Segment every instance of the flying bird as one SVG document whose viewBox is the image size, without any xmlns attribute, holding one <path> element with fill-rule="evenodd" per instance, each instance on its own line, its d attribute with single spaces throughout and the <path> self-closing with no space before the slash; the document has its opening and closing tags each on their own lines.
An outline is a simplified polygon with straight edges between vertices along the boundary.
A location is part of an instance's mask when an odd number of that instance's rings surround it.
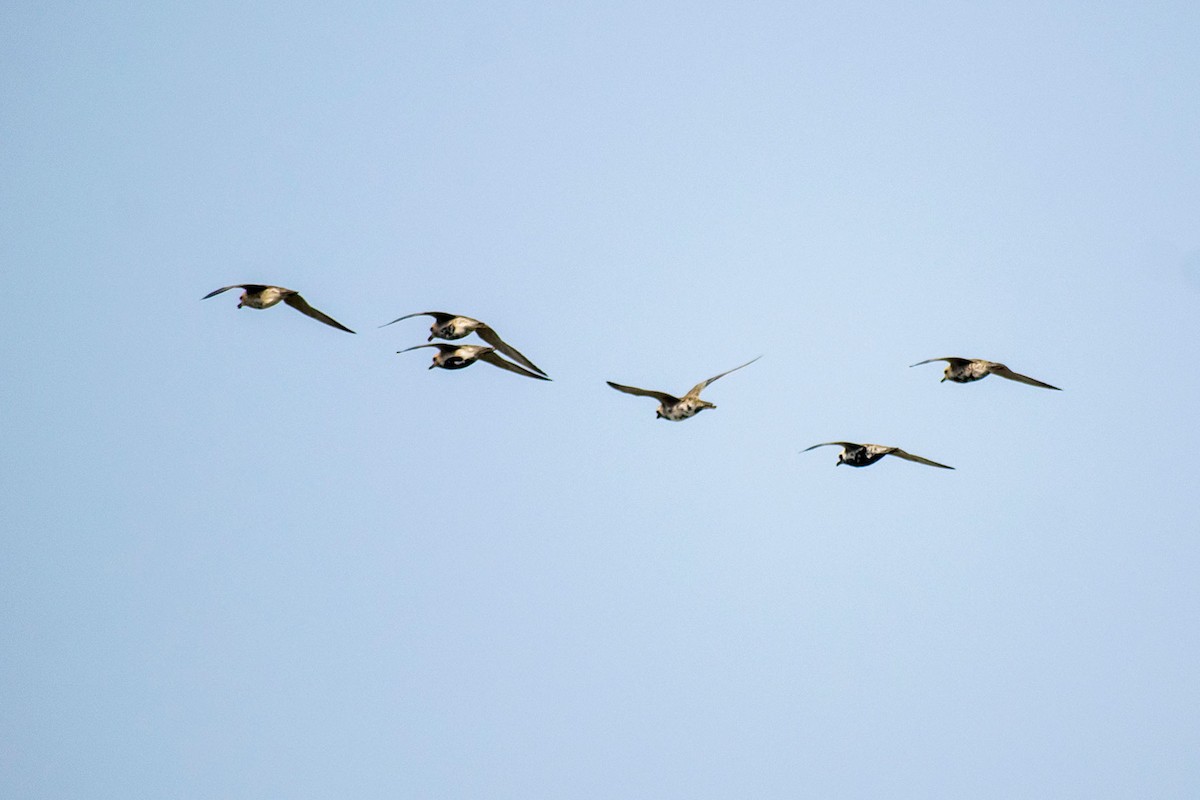
<svg viewBox="0 0 1200 800">
<path fill-rule="evenodd" d="M 960 383 L 967 383 L 979 380 L 991 374 L 1012 380 L 1043 388 L 1062 391 L 1059 388 L 1012 371 L 1006 365 L 981 359 L 968 359 L 956 357 L 931 358 L 909 366 L 913 367 L 938 361 L 948 362 L 944 372 L 943 382 L 947 380 Z"/>
<path fill-rule="evenodd" d="M 463 338 L 474 332 L 497 351 L 505 355 L 529 369 L 542 375 L 547 374 L 513 347 L 502 340 L 492 327 L 481 321 L 469 317 L 436 311 L 411 313 L 379 327 L 385 327 L 405 319 L 420 316 L 430 316 L 434 319 L 427 342 L 437 338 L 452 340 Z"/>
<path fill-rule="evenodd" d="M 310 317 L 338 329 L 351 333 L 355 332 L 313 307 L 296 291 L 277 286 L 250 284 L 241 284 L 222 287 L 207 294 L 201 299 L 207 299 L 234 288 L 243 289 L 237 308 L 248 307 L 258 309 L 264 309 L 276 305 L 281 301 Z"/>
<path fill-rule="evenodd" d="M 822 446 L 833 445 L 842 447 L 843 451 L 839 454 L 836 466 L 844 463 L 853 467 L 863 467 L 868 466 L 878 461 L 888 454 L 907 460 L 945 469 L 955 469 L 952 467 L 938 463 L 920 456 L 913 455 L 897 447 L 874 444 L 862 444 L 840 441 L 817 444 L 807 448 L 802 453 Z"/>
<path fill-rule="evenodd" d="M 454 370 L 466 368 L 477 361 L 482 361 L 515 373 L 536 379 L 550 381 L 548 377 L 525 369 L 502 358 L 495 352 L 495 348 L 476 345 L 459 345 L 436 343 L 413 346 L 397 352 L 401 353 L 421 348 L 437 348 L 438 352 L 434 354 L 433 362 L 428 369 L 439 368 Z"/>
<path fill-rule="evenodd" d="M 721 373 L 697 384 L 684 397 L 678 397 L 662 392 L 642 389 L 618 384 L 611 381 L 605 382 L 611 387 L 622 392 L 639 396 L 652 397 L 660 401 L 655 417 L 672 421 L 681 421 L 691 417 L 705 409 L 717 407 L 713 404 L 699 398 L 700 392 L 709 385 L 720 378 L 757 361 L 760 356 L 744 364 Z"/>
</svg>

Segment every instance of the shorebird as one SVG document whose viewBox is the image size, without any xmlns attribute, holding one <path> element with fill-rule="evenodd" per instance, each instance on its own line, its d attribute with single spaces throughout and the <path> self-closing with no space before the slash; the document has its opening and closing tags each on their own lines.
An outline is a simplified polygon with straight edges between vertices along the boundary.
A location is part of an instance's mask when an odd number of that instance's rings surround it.
<svg viewBox="0 0 1200 800">
<path fill-rule="evenodd" d="M 437 348 L 438 352 L 434 356 L 429 369 L 440 368 L 453 370 L 466 368 L 477 361 L 482 361 L 515 373 L 536 379 L 550 381 L 548 377 L 525 369 L 502 358 L 495 352 L 495 348 L 476 345 L 461 345 L 434 343 L 414 346 L 397 352 L 401 353 L 421 348 Z"/>
<path fill-rule="evenodd" d="M 435 311 L 417 312 L 403 316 L 379 327 L 383 327 L 410 318 L 420 316 L 430 316 L 434 318 L 427 341 L 439 338 L 450 340 L 460 339 L 474 332 L 496 350 L 531 370 L 543 375 L 547 374 L 513 347 L 502 340 L 492 327 L 481 321 L 465 316 Z"/>
<path fill-rule="evenodd" d="M 908 453 L 897 447 L 874 444 L 862 444 L 840 441 L 817 444 L 807 448 L 802 453 L 822 446 L 833 445 L 842 447 L 843 451 L 839 454 L 836 466 L 844 463 L 853 467 L 866 467 L 889 455 L 939 468 L 950 469 L 954 468 L 925 458 Z"/>
<path fill-rule="evenodd" d="M 277 286 L 250 284 L 241 284 L 222 287 L 207 294 L 201 299 L 207 299 L 234 288 L 243 289 L 237 308 L 248 307 L 258 309 L 264 309 L 276 305 L 281 301 L 310 317 L 338 329 L 351 333 L 355 332 L 323 313 L 309 305 L 299 293 L 293 290 Z"/>
<path fill-rule="evenodd" d="M 625 393 L 656 398 L 660 402 L 655 417 L 672 421 L 681 421 L 691 417 L 705 409 L 717 407 L 713 404 L 700 399 L 699 395 L 702 390 L 715 381 L 758 360 L 760 356 L 744 364 L 721 373 L 697 384 L 684 397 L 677 397 L 663 392 L 647 390 L 618 384 L 611 381 L 606 381 L 610 387 Z"/>
<path fill-rule="evenodd" d="M 981 359 L 970 359 L 955 357 L 931 358 L 909 366 L 913 367 L 938 361 L 948 361 L 942 382 L 947 380 L 960 383 L 967 383 L 979 380 L 990 374 L 1039 387 L 1061 391 L 1059 388 L 1023 375 L 1011 371 L 1006 365 Z"/>
</svg>

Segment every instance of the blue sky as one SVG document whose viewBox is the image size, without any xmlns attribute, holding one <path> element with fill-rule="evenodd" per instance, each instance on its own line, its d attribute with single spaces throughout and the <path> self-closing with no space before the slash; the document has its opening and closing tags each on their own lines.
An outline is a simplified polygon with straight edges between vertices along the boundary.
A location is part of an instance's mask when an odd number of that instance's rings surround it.
<svg viewBox="0 0 1200 800">
<path fill-rule="evenodd" d="M 15 797 L 334 797 L 1195 797 L 1200 788 L 1197 404 L 1200 345 L 1200 11 L 1192 4 L 618 4 L 471 3 L 96 5 L 9 2 L 0 14 L 0 276 L 6 295 L 0 437 L 0 795 Z M 404 313 L 437 309 L 483 318 L 555 379 L 539 383 L 480 364 L 457 373 L 428 369 L 423 320 L 376 327 Z M 604 380 L 675 392 L 761 354 L 764 358 L 705 390 L 718 408 L 679 424 L 654 420 L 654 401 L 612 392 Z M 211 289 L 241 281 L 287 285 L 360 334 L 349 337 L 287 309 L 237 310 L 233 293 L 200 302 Z M 1051 392 L 997 379 L 955 386 L 919 359 L 953 355 L 989 358 L 1065 389 Z M 891 444 L 957 467 L 952 473 L 890 458 L 866 470 L 835 469 L 836 449 L 799 450 L 831 438 Z"/>
</svg>

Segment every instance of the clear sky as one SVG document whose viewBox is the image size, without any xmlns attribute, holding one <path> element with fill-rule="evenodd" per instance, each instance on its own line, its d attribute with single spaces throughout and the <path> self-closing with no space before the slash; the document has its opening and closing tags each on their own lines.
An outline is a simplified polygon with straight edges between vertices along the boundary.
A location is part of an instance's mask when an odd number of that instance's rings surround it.
<svg viewBox="0 0 1200 800">
<path fill-rule="evenodd" d="M 15 798 L 1192 798 L 1200 796 L 1200 432 L 1200 7 L 1195 3 L 384 3 L 11 3 L 0 7 L 0 334 L 0 796 Z M 459 372 L 427 369 L 427 321 L 382 322 L 427 309 L 483 318 L 555 379 L 541 383 L 480 364 Z M 678 424 L 654 419 L 654 401 L 613 392 L 604 380 L 675 392 L 761 354 L 762 359 L 705 390 L 718 408 Z M 287 285 L 359 334 L 337 332 L 286 308 L 236 310 L 236 292 L 200 301 L 213 288 L 246 281 Z M 1064 389 L 1056 393 L 992 377 L 970 385 L 939 383 L 940 366 L 910 363 L 947 355 L 989 358 Z M 832 438 L 891 444 L 958 468 L 952 472 L 890 458 L 866 469 L 835 468 L 837 449 L 800 450 Z"/>
</svg>

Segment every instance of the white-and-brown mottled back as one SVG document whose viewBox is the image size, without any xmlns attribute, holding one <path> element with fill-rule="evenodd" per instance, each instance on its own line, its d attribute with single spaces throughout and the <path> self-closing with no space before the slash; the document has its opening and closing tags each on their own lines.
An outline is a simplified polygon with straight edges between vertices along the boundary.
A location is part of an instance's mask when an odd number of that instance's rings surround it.
<svg viewBox="0 0 1200 800">
<path fill-rule="evenodd" d="M 744 364 L 716 375 L 695 385 L 688 393 L 681 397 L 677 397 L 664 392 L 647 390 L 606 381 L 609 386 L 619 391 L 634 395 L 651 397 L 660 401 L 655 417 L 672 421 L 681 421 L 691 417 L 703 410 L 717 407 L 710 402 L 700 399 L 700 392 L 709 385 L 720 378 L 757 361 L 761 355 Z"/>
<path fill-rule="evenodd" d="M 865 467 L 875 463 L 885 456 L 890 455 L 914 462 L 945 469 L 955 468 L 922 457 L 911 454 L 897 447 L 874 444 L 864 444 L 842 441 L 820 443 L 807 448 L 802 453 L 823 446 L 839 446 L 843 448 L 835 465 L 846 464 L 853 467 Z"/>
<path fill-rule="evenodd" d="M 1060 388 L 1012 371 L 1004 364 L 981 359 L 969 359 L 957 357 L 930 358 L 909 366 L 913 367 L 938 361 L 948 362 L 941 382 L 948 380 L 959 383 L 967 383 L 980 380 L 990 374 L 1037 387 L 1061 391 Z"/>
</svg>

